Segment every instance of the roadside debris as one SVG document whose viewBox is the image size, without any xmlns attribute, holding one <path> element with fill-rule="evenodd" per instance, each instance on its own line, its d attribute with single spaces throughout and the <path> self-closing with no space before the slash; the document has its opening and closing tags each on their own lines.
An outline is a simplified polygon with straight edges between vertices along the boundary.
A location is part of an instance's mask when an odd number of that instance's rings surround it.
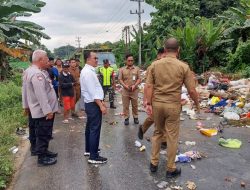
<svg viewBox="0 0 250 190">
<path fill-rule="evenodd" d="M 218 131 L 217 129 L 211 129 L 201 128 L 200 131 L 200 133 L 204 135 L 209 137 L 217 135 Z"/>
<path fill-rule="evenodd" d="M 244 188 L 246 187 L 246 183 L 243 181 L 241 181 L 241 187 Z"/>
<path fill-rule="evenodd" d="M 157 183 L 157 187 L 161 189 L 167 187 L 167 186 L 169 183 L 165 181 L 160 182 L 158 185 Z"/>
<path fill-rule="evenodd" d="M 228 139 L 220 138 L 219 141 L 219 145 L 220 145 L 227 148 L 233 148 L 237 149 L 241 147 L 242 143 L 240 140 L 236 139 Z"/>
<path fill-rule="evenodd" d="M 18 151 L 19 150 L 18 147 L 14 146 L 8 150 L 14 154 L 16 154 Z"/>
<path fill-rule="evenodd" d="M 193 170 L 197 169 L 196 168 L 196 166 L 194 165 L 190 165 Z"/>
<path fill-rule="evenodd" d="M 191 146 L 195 146 L 196 144 L 196 142 L 194 141 L 186 141 L 185 143 L 188 147 L 190 145 Z"/>
<path fill-rule="evenodd" d="M 191 181 L 187 181 L 186 184 L 187 186 L 186 187 L 190 190 L 195 190 L 197 187 L 195 183 Z"/>
<path fill-rule="evenodd" d="M 135 142 L 135 146 L 139 148 L 140 152 L 142 152 L 146 150 L 146 149 L 145 145 L 142 145 L 140 141 L 136 140 Z"/>
<path fill-rule="evenodd" d="M 26 134 L 26 130 L 21 127 L 18 127 L 16 130 L 16 134 L 20 136 L 25 135 Z"/>
</svg>

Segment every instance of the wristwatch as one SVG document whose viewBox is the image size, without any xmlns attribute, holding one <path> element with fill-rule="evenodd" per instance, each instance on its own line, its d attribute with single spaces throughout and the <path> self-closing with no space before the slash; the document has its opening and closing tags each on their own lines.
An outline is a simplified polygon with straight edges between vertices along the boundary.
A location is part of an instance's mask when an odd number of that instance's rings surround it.
<svg viewBox="0 0 250 190">
<path fill-rule="evenodd" d="M 147 103 L 147 105 L 151 105 L 151 103 Z"/>
</svg>

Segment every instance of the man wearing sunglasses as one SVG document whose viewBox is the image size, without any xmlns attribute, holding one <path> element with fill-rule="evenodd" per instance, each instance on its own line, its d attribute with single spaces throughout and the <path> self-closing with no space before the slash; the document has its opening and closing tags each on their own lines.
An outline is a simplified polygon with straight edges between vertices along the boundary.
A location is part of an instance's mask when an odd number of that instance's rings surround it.
<svg viewBox="0 0 250 190">
<path fill-rule="evenodd" d="M 119 81 L 120 83 L 123 87 L 122 94 L 123 110 L 125 118 L 124 124 L 129 126 L 129 118 L 130 114 L 129 113 L 129 108 L 130 102 L 131 100 L 132 106 L 132 111 L 134 119 L 134 124 L 139 124 L 138 115 L 138 95 L 139 91 L 138 86 L 141 82 L 140 74 L 140 70 L 138 67 L 134 66 L 134 60 L 132 55 L 128 54 L 127 56 L 126 54 L 126 66 L 125 66 L 120 69 L 119 76 Z"/>
<path fill-rule="evenodd" d="M 106 114 L 107 110 L 106 106 L 103 101 L 104 97 L 104 93 L 101 85 L 97 77 L 96 73 L 95 68 L 98 64 L 98 59 L 96 53 L 92 52 L 86 52 L 84 55 L 85 63 L 86 63 L 84 67 L 81 72 L 80 77 L 81 93 L 84 99 L 85 105 L 85 111 L 87 115 L 87 122 L 85 132 L 85 151 L 84 155 L 89 157 L 88 163 L 93 164 L 102 164 L 107 162 L 107 158 L 101 157 L 99 154 L 100 151 L 99 146 L 101 128 L 102 120 L 102 114 Z"/>
</svg>

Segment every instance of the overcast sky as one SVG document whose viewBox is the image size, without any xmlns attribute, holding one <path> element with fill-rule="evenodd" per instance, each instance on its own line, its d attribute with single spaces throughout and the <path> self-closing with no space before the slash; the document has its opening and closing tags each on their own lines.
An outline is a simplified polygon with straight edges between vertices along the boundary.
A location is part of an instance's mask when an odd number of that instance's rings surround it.
<svg viewBox="0 0 250 190">
<path fill-rule="evenodd" d="M 114 42 L 121 38 L 121 31 L 124 26 L 137 24 L 138 20 L 138 15 L 130 15 L 130 10 L 135 11 L 138 7 L 138 3 L 127 0 L 42 0 L 47 3 L 40 13 L 31 15 L 33 16 L 26 19 L 30 21 L 33 21 L 42 26 L 45 27 L 45 33 L 51 37 L 51 40 L 43 40 L 42 43 L 46 45 L 50 50 L 68 44 L 76 46 L 76 36 L 81 37 L 81 46 L 84 46 L 90 43 L 97 42 L 102 42 L 109 41 Z M 145 13 L 142 16 L 142 23 L 151 21 L 150 14 L 153 10 L 153 8 L 145 3 L 141 3 Z"/>
</svg>

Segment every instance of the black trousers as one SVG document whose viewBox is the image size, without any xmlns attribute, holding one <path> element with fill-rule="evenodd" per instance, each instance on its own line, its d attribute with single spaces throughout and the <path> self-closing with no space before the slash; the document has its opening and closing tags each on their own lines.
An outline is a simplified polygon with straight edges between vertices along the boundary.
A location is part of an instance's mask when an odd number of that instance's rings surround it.
<svg viewBox="0 0 250 190">
<path fill-rule="evenodd" d="M 114 102 L 114 91 L 112 86 L 103 86 L 104 96 L 105 98 L 106 96 L 106 94 L 109 93 L 109 102 L 112 103 Z"/>
<path fill-rule="evenodd" d="M 46 117 L 44 117 L 42 118 L 34 119 L 35 123 L 35 127 L 36 141 L 36 153 L 39 155 L 45 155 L 49 145 L 49 142 L 51 138 L 51 132 L 54 120 L 54 118 L 49 120 L 46 120 Z"/>
<path fill-rule="evenodd" d="M 30 149 L 31 152 L 35 152 L 36 150 L 36 130 L 35 119 L 33 119 L 31 115 L 30 113 L 28 117 L 29 123 L 28 122 L 29 130 L 29 138 L 31 146 Z"/>
</svg>

